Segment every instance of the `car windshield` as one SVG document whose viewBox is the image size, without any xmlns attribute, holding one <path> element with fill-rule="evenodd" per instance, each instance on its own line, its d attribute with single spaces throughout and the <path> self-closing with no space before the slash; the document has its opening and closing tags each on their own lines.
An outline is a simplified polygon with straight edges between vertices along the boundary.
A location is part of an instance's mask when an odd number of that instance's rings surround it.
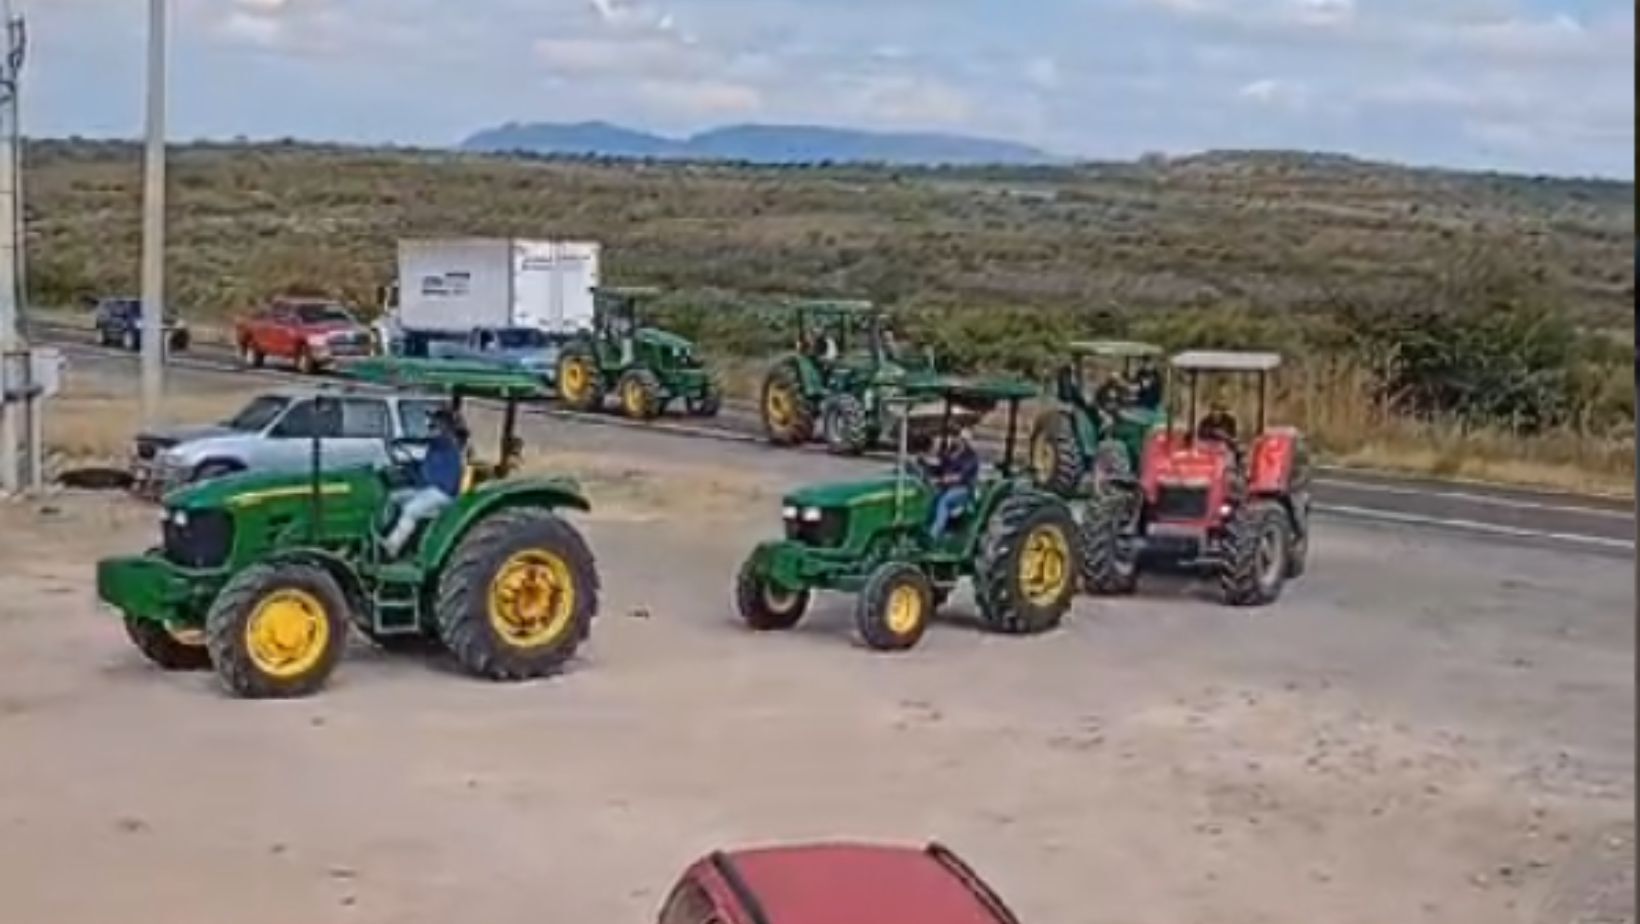
<svg viewBox="0 0 1640 924">
<path fill-rule="evenodd" d="M 300 321 L 306 324 L 315 324 L 332 322 L 353 323 L 353 318 L 346 310 L 339 305 L 332 303 L 311 303 L 295 305 L 294 311 Z"/>
<path fill-rule="evenodd" d="M 497 335 L 498 345 L 503 349 L 513 349 L 544 348 L 548 342 L 544 332 L 533 329 L 513 329 L 499 331 Z"/>
<path fill-rule="evenodd" d="M 263 430 L 278 416 L 289 403 L 289 399 L 275 396 L 262 396 L 253 400 L 225 423 L 228 428 L 244 432 L 254 432 Z"/>
<path fill-rule="evenodd" d="M 399 403 L 399 410 L 403 434 L 403 438 L 411 440 L 427 440 L 432 438 L 433 432 L 431 417 L 434 411 L 448 405 L 438 400 L 404 400 Z"/>
</svg>

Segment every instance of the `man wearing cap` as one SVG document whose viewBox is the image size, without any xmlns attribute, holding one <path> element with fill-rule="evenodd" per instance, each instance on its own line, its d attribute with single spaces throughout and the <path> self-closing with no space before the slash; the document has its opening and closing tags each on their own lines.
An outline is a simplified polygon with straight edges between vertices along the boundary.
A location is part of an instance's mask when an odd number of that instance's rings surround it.
<svg viewBox="0 0 1640 924">
<path fill-rule="evenodd" d="M 383 547 L 389 558 L 397 558 L 420 522 L 432 518 L 460 492 L 464 466 L 464 443 L 465 428 L 451 409 L 441 407 L 431 415 L 432 435 L 425 454 L 416 469 L 417 485 L 401 498 L 398 519 L 390 532 L 383 540 Z"/>
<path fill-rule="evenodd" d="M 933 506 L 933 518 L 930 528 L 930 537 L 937 542 L 944 534 L 951 521 L 964 506 L 971 502 L 980 467 L 980 460 L 973 446 L 970 429 L 964 427 L 945 442 L 938 457 L 929 468 L 929 476 L 938 491 Z"/>
</svg>

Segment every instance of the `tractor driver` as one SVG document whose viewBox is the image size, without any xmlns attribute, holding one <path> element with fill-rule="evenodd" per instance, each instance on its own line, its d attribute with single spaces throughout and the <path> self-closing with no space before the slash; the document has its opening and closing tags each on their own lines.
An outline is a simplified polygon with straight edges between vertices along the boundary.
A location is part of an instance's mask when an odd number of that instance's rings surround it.
<svg viewBox="0 0 1640 924">
<path fill-rule="evenodd" d="M 1094 396 L 1095 405 L 1106 414 L 1113 416 L 1129 402 L 1132 392 L 1131 386 L 1120 373 L 1113 372 L 1099 385 Z"/>
<path fill-rule="evenodd" d="M 951 521 L 971 501 L 980 470 L 980 459 L 972 444 L 971 431 L 965 427 L 946 439 L 938 456 L 928 468 L 928 474 L 938 492 L 934 501 L 930 537 L 936 541 L 942 538 Z"/>
<path fill-rule="evenodd" d="M 1160 407 L 1163 396 L 1163 384 L 1161 372 L 1153 359 L 1147 357 L 1142 359 L 1134 376 L 1135 395 L 1134 402 L 1140 409 L 1155 410 Z"/>
<path fill-rule="evenodd" d="M 1238 424 L 1236 418 L 1222 402 L 1214 401 L 1210 406 L 1209 412 L 1202 418 L 1197 427 L 1197 437 L 1202 440 L 1215 440 L 1223 442 L 1234 448 L 1236 445 Z"/>
<path fill-rule="evenodd" d="M 416 486 L 400 493 L 398 519 L 381 544 L 389 558 L 397 558 L 420 522 L 434 517 L 460 493 L 464 468 L 464 445 L 468 429 L 452 409 L 440 408 L 429 415 L 432 432 L 425 454 L 415 469 Z"/>
</svg>

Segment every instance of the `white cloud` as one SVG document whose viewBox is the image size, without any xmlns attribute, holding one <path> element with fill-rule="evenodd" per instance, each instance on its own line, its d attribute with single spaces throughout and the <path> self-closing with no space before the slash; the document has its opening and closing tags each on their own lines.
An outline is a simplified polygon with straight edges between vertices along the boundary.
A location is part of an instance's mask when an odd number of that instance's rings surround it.
<svg viewBox="0 0 1640 924">
<path fill-rule="evenodd" d="M 1037 56 L 1028 61 L 1025 66 L 1025 78 L 1032 84 L 1040 89 L 1047 90 L 1054 90 L 1060 88 L 1062 84 L 1062 76 L 1057 62 L 1054 58 L 1046 56 Z"/>
<path fill-rule="evenodd" d="M 1309 105 L 1313 94 L 1307 87 L 1294 81 L 1267 77 L 1253 80 L 1246 83 L 1238 89 L 1237 94 L 1242 99 L 1265 106 L 1294 110 L 1301 110 Z"/>
</svg>

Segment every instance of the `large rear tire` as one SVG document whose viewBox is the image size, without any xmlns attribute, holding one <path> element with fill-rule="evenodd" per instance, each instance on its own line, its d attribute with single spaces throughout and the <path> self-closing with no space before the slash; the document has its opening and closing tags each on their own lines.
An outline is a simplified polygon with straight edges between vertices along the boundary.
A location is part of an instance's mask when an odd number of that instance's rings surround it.
<svg viewBox="0 0 1640 924">
<path fill-rule="evenodd" d="M 1219 579 L 1222 598 L 1226 604 L 1234 606 L 1265 606 L 1279 598 L 1287 578 L 1291 544 L 1290 526 L 1287 514 L 1281 505 L 1267 501 L 1255 501 L 1238 509 L 1226 524 L 1221 545 L 1223 559 L 1220 566 Z"/>
<path fill-rule="evenodd" d="M 176 630 L 156 621 L 126 615 L 123 620 L 128 636 L 137 649 L 151 662 L 167 671 L 188 671 L 205 670 L 211 667 L 210 655 L 200 630 Z"/>
<path fill-rule="evenodd" d="M 761 574 L 755 556 L 748 559 L 738 571 L 735 588 L 735 597 L 737 609 L 743 621 L 754 631 L 782 631 L 795 627 L 801 619 L 810 603 L 811 595 L 808 590 L 793 592 L 783 591 L 771 586 Z"/>
<path fill-rule="evenodd" d="M 1033 482 L 1042 489 L 1063 497 L 1073 496 L 1080 486 L 1084 471 L 1082 454 L 1077 441 L 1074 423 L 1070 412 L 1063 409 L 1053 409 L 1040 415 L 1033 426 L 1029 444 L 1029 465 Z"/>
<path fill-rule="evenodd" d="M 856 626 L 861 638 L 868 647 L 880 651 L 902 651 L 914 647 L 923 635 L 937 607 L 934 598 L 934 589 L 926 575 L 918 568 L 907 563 L 890 562 L 880 566 L 869 576 L 856 601 Z"/>
<path fill-rule="evenodd" d="M 862 402 L 854 395 L 840 394 L 827 398 L 822 407 L 822 430 L 828 449 L 835 454 L 856 456 L 865 452 L 870 447 L 871 435 L 866 410 Z"/>
<path fill-rule="evenodd" d="M 601 408 L 604 400 L 603 382 L 596 356 L 588 346 L 583 343 L 566 347 L 560 355 L 556 370 L 557 394 L 566 407 L 579 411 L 593 411 Z"/>
<path fill-rule="evenodd" d="M 773 444 L 787 446 L 804 444 L 813 440 L 815 433 L 815 411 L 804 392 L 800 374 L 794 362 L 785 362 L 774 367 L 767 375 L 761 393 L 761 414 L 767 437 Z"/>
<path fill-rule="evenodd" d="M 983 620 L 994 631 L 1010 634 L 1037 634 L 1057 627 L 1076 596 L 1079 556 L 1076 524 L 1068 508 L 1061 502 L 1038 496 L 1013 496 L 1000 503 L 986 525 L 974 578 L 976 597 Z"/>
<path fill-rule="evenodd" d="M 321 688 L 332 674 L 345 649 L 350 624 L 347 598 L 328 572 L 311 564 L 279 562 L 250 566 L 231 578 L 213 603 L 206 618 L 206 640 L 211 662 L 225 688 L 243 698 L 289 698 L 309 695 Z"/>
<path fill-rule="evenodd" d="M 590 633 L 591 622 L 597 612 L 599 584 L 593 555 L 580 534 L 569 523 L 547 510 L 516 508 L 493 514 L 472 527 L 452 554 L 439 582 L 435 616 L 440 638 L 465 670 L 477 676 L 500 681 L 531 679 L 556 673 Z"/>
<path fill-rule="evenodd" d="M 661 396 L 661 385 L 654 373 L 646 369 L 632 369 L 622 375 L 617 384 L 617 391 L 622 412 L 626 417 L 636 420 L 652 420 L 660 414 L 663 404 Z"/>
<path fill-rule="evenodd" d="M 1138 547 L 1132 534 L 1133 516 L 1133 501 L 1125 497 L 1111 496 L 1088 502 L 1087 515 L 1080 530 L 1082 580 L 1086 591 L 1099 595 L 1124 595 L 1134 592 L 1138 582 Z"/>
</svg>

